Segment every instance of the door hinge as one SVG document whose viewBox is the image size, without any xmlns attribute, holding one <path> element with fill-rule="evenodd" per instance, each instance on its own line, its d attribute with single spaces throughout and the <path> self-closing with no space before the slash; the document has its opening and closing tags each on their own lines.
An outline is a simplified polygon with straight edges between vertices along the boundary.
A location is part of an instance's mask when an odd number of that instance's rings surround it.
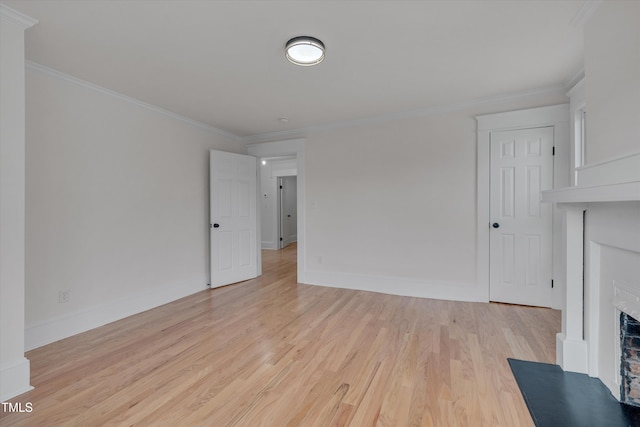
<svg viewBox="0 0 640 427">
<path fill-rule="evenodd" d="M 278 187 L 281 189 L 283 189 L 283 186 L 281 185 Z"/>
<path fill-rule="evenodd" d="M 555 156 L 555 146 L 553 146 L 552 149 L 552 155 Z"/>
<path fill-rule="evenodd" d="M 281 236 L 280 241 L 283 241 L 283 238 Z"/>
<path fill-rule="evenodd" d="M 552 278 L 551 283 L 551 288 L 554 288 L 554 281 Z"/>
</svg>

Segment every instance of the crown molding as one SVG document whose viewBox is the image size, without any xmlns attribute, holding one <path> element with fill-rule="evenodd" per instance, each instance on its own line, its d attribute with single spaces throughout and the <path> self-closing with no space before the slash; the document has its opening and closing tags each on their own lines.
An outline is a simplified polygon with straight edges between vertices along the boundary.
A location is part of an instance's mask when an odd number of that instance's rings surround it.
<svg viewBox="0 0 640 427">
<path fill-rule="evenodd" d="M 33 18 L 7 6 L 1 3 L 0 4 L 0 17 L 2 20 L 6 20 L 22 26 L 25 30 L 33 26 L 39 22 L 39 21 Z"/>
<path fill-rule="evenodd" d="M 586 0 L 582 6 L 571 21 L 570 25 L 575 28 L 581 28 L 587 23 L 594 13 L 603 2 L 603 0 Z"/>
<path fill-rule="evenodd" d="M 243 142 L 248 143 L 265 142 L 270 140 L 274 140 L 292 138 L 301 138 L 306 136 L 311 133 L 334 130 L 362 125 L 382 123 L 399 120 L 423 117 L 451 112 L 518 99 L 529 97 L 552 94 L 560 94 L 566 97 L 566 88 L 563 84 L 535 90 L 515 92 L 501 95 L 479 98 L 463 102 L 426 108 L 369 117 L 358 119 L 341 121 L 302 128 L 253 135 L 241 138 Z"/>
<path fill-rule="evenodd" d="M 566 95 L 567 89 L 566 85 L 558 85 L 535 90 L 523 91 L 474 99 L 468 101 L 401 112 L 341 121 L 295 129 L 251 135 L 242 137 L 179 114 L 161 108 L 140 100 L 86 81 L 43 65 L 27 60 L 26 65 L 27 69 L 41 73 L 124 101 L 204 130 L 245 144 L 304 137 L 311 133 L 334 130 L 365 125 L 382 123 L 399 120 L 423 117 L 451 112 L 518 99 L 543 95 L 556 94 Z"/>
<path fill-rule="evenodd" d="M 234 134 L 214 127 L 199 121 L 190 118 L 153 105 L 135 98 L 120 93 L 86 81 L 59 71 L 27 60 L 26 63 L 26 68 L 66 82 L 92 90 L 154 112 L 204 130 L 210 133 L 229 138 L 235 141 L 242 141 L 242 138 Z"/>
<path fill-rule="evenodd" d="M 586 70 L 582 69 L 579 71 L 572 77 L 566 81 L 565 86 L 567 93 L 568 93 L 575 87 L 583 81 L 585 77 L 585 71 Z"/>
</svg>

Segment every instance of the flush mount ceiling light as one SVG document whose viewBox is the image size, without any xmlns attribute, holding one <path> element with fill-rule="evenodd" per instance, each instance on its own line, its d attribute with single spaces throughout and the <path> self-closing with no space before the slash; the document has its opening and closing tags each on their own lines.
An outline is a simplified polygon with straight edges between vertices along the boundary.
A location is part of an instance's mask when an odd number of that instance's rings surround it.
<svg viewBox="0 0 640 427">
<path fill-rule="evenodd" d="M 307 36 L 301 36 L 290 39 L 286 44 L 285 51 L 285 55 L 288 60 L 294 64 L 302 66 L 311 66 L 320 63 L 324 58 L 325 45 L 321 41 L 315 38 Z"/>
</svg>

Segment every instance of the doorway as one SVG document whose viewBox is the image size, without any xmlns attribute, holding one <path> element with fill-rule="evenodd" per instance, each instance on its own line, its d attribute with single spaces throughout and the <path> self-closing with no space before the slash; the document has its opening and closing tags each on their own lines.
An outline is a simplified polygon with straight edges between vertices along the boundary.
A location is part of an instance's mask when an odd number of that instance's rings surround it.
<svg viewBox="0 0 640 427">
<path fill-rule="evenodd" d="M 250 144 L 247 148 L 248 154 L 260 159 L 264 159 L 281 157 L 288 157 L 292 162 L 296 169 L 296 173 L 291 175 L 296 175 L 297 180 L 296 184 L 296 230 L 297 242 L 296 246 L 297 280 L 300 283 L 305 283 L 305 232 L 306 214 L 305 207 L 306 203 L 305 194 L 305 172 L 306 141 L 303 139 L 293 139 L 289 140 Z M 262 248 L 268 240 L 263 232 L 263 225 L 264 217 L 260 221 L 261 225 L 260 229 Z M 263 184 L 265 179 L 264 171 L 262 168 L 259 174 L 261 182 L 261 189 L 264 190 Z M 267 203 L 263 191 L 259 196 L 261 200 L 262 204 Z M 260 258 L 259 260 L 260 268 L 262 263 Z M 260 167 L 264 166 L 261 160 Z"/>
<path fill-rule="evenodd" d="M 278 197 L 279 201 L 278 205 L 279 245 L 280 249 L 284 248 L 297 241 L 297 176 L 278 177 Z"/>
</svg>

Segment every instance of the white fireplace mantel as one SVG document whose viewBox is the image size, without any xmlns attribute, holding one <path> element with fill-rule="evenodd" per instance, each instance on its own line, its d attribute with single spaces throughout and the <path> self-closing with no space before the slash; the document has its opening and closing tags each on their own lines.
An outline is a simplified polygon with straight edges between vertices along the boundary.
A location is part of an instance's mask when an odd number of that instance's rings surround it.
<svg viewBox="0 0 640 427">
<path fill-rule="evenodd" d="M 578 204 L 608 202 L 636 201 L 640 200 L 640 181 L 596 186 L 588 187 L 570 187 L 544 191 L 542 194 L 542 202 L 569 204 Z"/>
<path fill-rule="evenodd" d="M 595 295 L 599 295 L 599 289 L 594 291 L 588 288 L 588 277 L 598 272 L 590 272 L 590 257 L 595 258 L 597 254 L 590 252 L 593 247 L 590 241 L 585 242 L 585 217 L 583 212 L 606 206 L 615 206 L 621 202 L 640 202 L 640 152 L 629 155 L 577 168 L 577 186 L 543 191 L 542 202 L 555 203 L 564 211 L 563 226 L 563 253 L 557 258 L 562 259 L 565 289 L 562 318 L 562 331 L 557 335 L 556 346 L 557 363 L 565 370 L 598 376 L 596 343 L 588 342 L 590 337 L 594 337 L 598 334 L 592 330 L 598 320 Z M 640 218 L 631 218 L 631 226 L 640 229 Z M 613 232 L 618 236 L 629 233 L 629 229 Z"/>
<path fill-rule="evenodd" d="M 556 361 L 564 370 L 568 371 L 593 374 L 598 374 L 589 364 L 590 359 L 596 359 L 589 356 L 589 347 L 585 337 L 588 333 L 584 330 L 585 320 L 584 269 L 585 265 L 584 252 L 584 218 L 583 213 L 592 204 L 640 201 L 640 182 L 635 182 L 588 187 L 573 187 L 544 191 L 542 195 L 542 202 L 555 203 L 565 211 L 563 220 L 564 242 L 564 251 L 563 256 L 565 264 L 564 275 L 565 291 L 562 316 L 562 331 L 557 335 L 556 344 Z"/>
<path fill-rule="evenodd" d="M 589 282 L 590 276 L 596 276 L 598 271 L 591 271 L 598 255 L 588 232 L 585 243 L 585 210 L 589 216 L 589 210 L 602 210 L 615 211 L 629 205 L 621 202 L 640 202 L 640 153 L 588 166 L 578 169 L 579 186 L 542 191 L 542 202 L 555 203 L 564 211 L 563 226 L 563 250 L 562 257 L 564 265 L 563 271 L 565 287 L 562 318 L 562 331 L 556 337 L 556 354 L 557 362 L 564 370 L 583 373 L 599 377 L 597 361 L 599 357 L 597 342 L 589 342 L 598 340 L 596 330 L 599 319 L 596 300 L 600 290 L 590 289 L 600 282 L 595 277 Z M 618 225 L 615 216 L 612 221 L 607 222 L 608 232 L 614 240 L 631 233 L 635 236 L 633 229 L 640 229 L 640 216 L 634 210 L 631 219 Z M 615 227 L 625 227 L 627 229 L 615 231 Z"/>
</svg>

